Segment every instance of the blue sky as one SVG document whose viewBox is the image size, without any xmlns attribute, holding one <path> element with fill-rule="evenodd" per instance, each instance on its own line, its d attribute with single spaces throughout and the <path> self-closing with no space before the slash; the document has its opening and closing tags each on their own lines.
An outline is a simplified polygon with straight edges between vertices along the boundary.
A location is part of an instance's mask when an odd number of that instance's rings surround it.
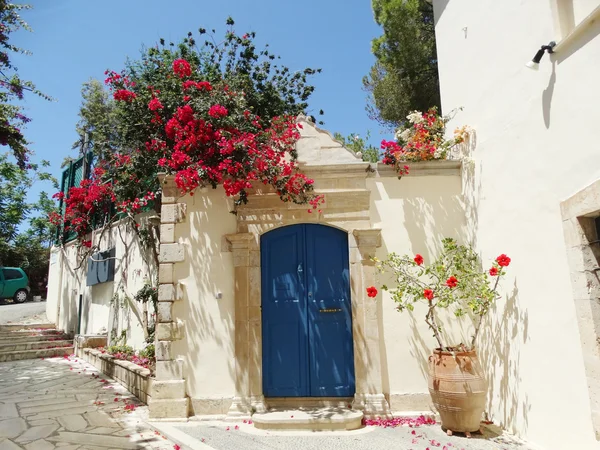
<svg viewBox="0 0 600 450">
<path fill-rule="evenodd" d="M 216 28 L 219 36 L 225 31 L 225 19 L 230 15 L 235 19 L 235 32 L 256 31 L 258 45 L 269 43 L 271 50 L 282 57 L 281 63 L 295 70 L 307 67 L 322 68 L 323 72 L 312 79 L 316 89 L 310 101 L 314 114 L 323 108 L 326 129 L 344 134 L 357 133 L 363 135 L 370 129 L 373 143 L 379 142 L 383 136 L 377 123 L 368 119 L 365 109 L 367 95 L 362 89 L 362 79 L 374 62 L 370 49 L 372 39 L 382 33 L 373 18 L 370 0 L 307 0 L 300 2 L 285 0 L 223 0 L 219 1 L 191 0 L 30 0 L 33 9 L 22 14 L 33 29 L 33 33 L 19 32 L 13 36 L 13 43 L 32 52 L 32 56 L 13 56 L 21 77 L 34 82 L 39 89 L 55 98 L 57 102 L 48 102 L 29 96 L 23 104 L 32 121 L 25 131 L 35 155 L 34 160 L 47 159 L 52 163 L 52 171 L 58 178 L 61 163 L 65 156 L 77 154 L 70 147 L 76 139 L 75 126 L 81 100 L 80 91 L 82 83 L 91 78 L 104 79 L 104 71 L 108 68 L 119 71 L 127 57 L 136 58 L 142 45 L 154 45 L 161 37 L 177 43 L 189 31 L 197 31 L 198 27 Z M 37 185 L 33 194 L 43 187 Z"/>
</svg>

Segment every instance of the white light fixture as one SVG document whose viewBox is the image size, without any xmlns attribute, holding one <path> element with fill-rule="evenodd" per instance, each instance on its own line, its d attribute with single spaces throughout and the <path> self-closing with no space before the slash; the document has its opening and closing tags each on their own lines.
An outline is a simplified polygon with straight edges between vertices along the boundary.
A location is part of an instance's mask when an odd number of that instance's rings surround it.
<svg viewBox="0 0 600 450">
<path fill-rule="evenodd" d="M 552 41 L 547 45 L 542 45 L 535 55 L 532 60 L 526 63 L 526 67 L 527 67 L 533 70 L 539 70 L 539 64 L 546 50 L 549 54 L 554 53 L 553 49 L 556 45 L 556 42 Z"/>
</svg>

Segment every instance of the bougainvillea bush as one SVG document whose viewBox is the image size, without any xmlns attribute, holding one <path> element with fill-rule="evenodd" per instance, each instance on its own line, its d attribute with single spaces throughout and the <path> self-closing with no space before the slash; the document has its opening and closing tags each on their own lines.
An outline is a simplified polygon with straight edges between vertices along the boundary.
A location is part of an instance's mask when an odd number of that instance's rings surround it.
<svg viewBox="0 0 600 450">
<path fill-rule="evenodd" d="M 382 162 L 387 165 L 395 166 L 400 176 L 408 173 L 409 167 L 403 162 L 447 159 L 451 149 L 464 141 L 469 132 L 469 127 L 456 128 L 453 139 L 446 139 L 446 125 L 454 115 L 441 116 L 435 107 L 425 112 L 415 111 L 408 116 L 404 126 L 397 130 L 395 136 L 397 141 L 381 141 L 381 148 L 384 153 Z"/>
<path fill-rule="evenodd" d="M 257 51 L 254 43 L 255 33 L 235 34 L 233 20 L 228 19 L 229 30 L 219 45 L 213 36 L 199 48 L 191 33 L 178 45 L 164 43 L 144 50 L 140 60 L 129 62 L 121 72 L 107 71 L 105 81 L 111 95 L 115 122 L 113 139 L 93 144 L 96 161 L 93 179 L 78 188 L 72 188 L 66 199 L 65 229 L 77 232 L 82 242 L 91 230 L 94 214 L 108 202 L 116 202 L 117 212 L 133 215 L 156 199 L 162 193 L 157 174 L 162 172 L 173 175 L 181 194 L 193 194 L 197 188 L 223 186 L 226 194 L 235 198 L 235 205 L 247 202 L 249 189 L 255 183 L 270 184 L 283 201 L 306 203 L 310 201 L 313 181 L 298 171 L 295 144 L 299 137 L 296 115 L 304 111 L 313 87 L 307 84 L 306 77 L 318 71 L 311 69 L 293 72 L 272 62 L 277 58 L 267 50 Z M 203 36 L 207 31 L 200 28 L 199 33 Z"/>
<path fill-rule="evenodd" d="M 384 261 L 376 260 L 379 271 L 392 274 L 396 286 L 389 287 L 383 284 L 382 289 L 390 292 L 397 305 L 397 310 L 401 312 L 406 310 L 413 311 L 417 302 L 426 305 L 425 322 L 432 331 L 440 349 L 452 349 L 457 347 L 444 342 L 443 329 L 438 312 L 442 309 L 450 309 L 457 318 L 469 312 L 475 317 L 474 331 L 470 345 L 459 345 L 462 350 L 474 347 L 483 319 L 497 300 L 499 282 L 511 260 L 508 256 L 502 254 L 496 258 L 491 267 L 482 269 L 479 257 L 470 246 L 458 245 L 453 238 L 442 239 L 443 248 L 439 256 L 428 264 L 420 253 L 413 256 L 391 253 Z M 367 296 L 377 297 L 377 289 L 372 286 L 367 288 Z"/>
</svg>

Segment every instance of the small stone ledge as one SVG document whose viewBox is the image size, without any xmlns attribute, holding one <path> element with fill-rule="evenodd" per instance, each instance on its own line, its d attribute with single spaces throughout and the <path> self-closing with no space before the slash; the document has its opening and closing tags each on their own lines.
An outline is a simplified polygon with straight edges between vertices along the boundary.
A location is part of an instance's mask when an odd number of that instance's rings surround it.
<svg viewBox="0 0 600 450">
<path fill-rule="evenodd" d="M 435 160 L 433 161 L 405 162 L 405 164 L 409 166 L 409 174 L 404 177 L 425 176 L 460 176 L 461 174 L 462 160 Z M 369 177 L 397 177 L 398 175 L 393 166 L 385 165 L 383 163 L 371 164 L 371 166 L 374 170 Z"/>
<path fill-rule="evenodd" d="M 153 381 L 150 370 L 137 365 L 129 361 L 117 360 L 113 356 L 91 348 L 85 348 L 81 353 L 80 357 L 95 367 L 103 373 L 111 377 L 128 390 L 140 400 L 147 404 L 151 398 Z"/>
</svg>

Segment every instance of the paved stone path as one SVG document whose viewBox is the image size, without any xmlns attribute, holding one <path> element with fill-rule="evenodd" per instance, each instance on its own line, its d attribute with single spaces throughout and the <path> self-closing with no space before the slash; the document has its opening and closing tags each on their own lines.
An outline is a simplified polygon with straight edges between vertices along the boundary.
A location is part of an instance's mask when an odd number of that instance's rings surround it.
<svg viewBox="0 0 600 450">
<path fill-rule="evenodd" d="M 366 427 L 358 430 L 338 432 L 294 432 L 258 430 L 251 425 L 213 421 L 179 424 L 157 424 L 158 428 L 163 430 L 172 438 L 192 448 L 222 450 L 356 450 L 534 450 L 531 446 L 509 435 L 503 434 L 501 430 L 493 426 L 485 427 L 483 435 L 475 434 L 469 440 L 463 436 L 446 436 L 439 425 L 423 426 L 413 428 L 402 426 L 394 428 Z"/>
<path fill-rule="evenodd" d="M 157 449 L 173 449 L 178 447 L 145 424 L 148 409 L 120 385 L 99 372 L 92 366 L 71 355 L 70 357 L 28 360 L 0 363 L 0 450 L 54 450 L 136 449 L 140 448 Z"/>
</svg>

